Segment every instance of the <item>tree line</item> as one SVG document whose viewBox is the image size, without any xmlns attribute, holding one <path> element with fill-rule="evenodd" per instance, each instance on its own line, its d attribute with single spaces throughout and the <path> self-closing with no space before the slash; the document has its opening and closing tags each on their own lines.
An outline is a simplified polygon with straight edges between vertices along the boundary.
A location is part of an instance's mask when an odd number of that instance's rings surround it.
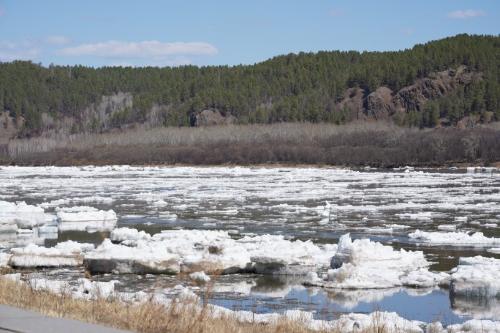
<svg viewBox="0 0 500 333">
<path fill-rule="evenodd" d="M 310 122 L 327 122 L 341 124 L 350 121 L 348 109 L 337 110 L 335 106 L 348 88 L 360 87 L 368 94 L 382 85 L 396 91 L 432 73 L 464 65 L 471 70 L 482 73 L 482 80 L 460 88 L 445 97 L 431 101 L 421 110 L 409 110 L 398 123 L 410 126 L 433 127 L 439 118 L 447 118 L 452 126 L 465 116 L 475 115 L 482 120 L 500 120 L 500 81 L 499 76 L 500 36 L 468 35 L 464 34 L 418 45 L 410 49 L 388 52 L 329 51 L 283 55 L 254 65 L 220 66 L 142 67 L 138 68 L 126 67 L 45 66 L 25 61 L 0 63 L 0 110 L 8 110 L 11 116 L 24 119 L 24 134 L 33 135 L 40 131 L 43 113 L 55 119 L 70 117 L 79 119 L 83 110 L 91 104 L 100 102 L 101 97 L 127 91 L 133 95 L 133 107 L 113 116 L 113 126 L 145 122 L 149 111 L 155 105 L 166 105 L 158 116 L 162 126 L 189 126 L 192 114 L 208 108 L 217 109 L 224 115 L 233 115 L 241 123 Z M 87 128 L 76 128 L 75 132 L 90 130 Z"/>
</svg>

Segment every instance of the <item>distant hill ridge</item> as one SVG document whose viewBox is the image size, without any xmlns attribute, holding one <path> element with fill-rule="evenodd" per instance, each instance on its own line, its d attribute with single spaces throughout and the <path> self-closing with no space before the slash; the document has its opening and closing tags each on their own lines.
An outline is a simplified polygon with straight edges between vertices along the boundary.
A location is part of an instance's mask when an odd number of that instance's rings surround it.
<svg viewBox="0 0 500 333">
<path fill-rule="evenodd" d="M 415 46 L 410 49 L 394 52 L 325 51 L 284 55 L 254 65 L 158 68 L 59 66 L 46 67 L 23 61 L 0 63 L 0 142 L 15 137 L 61 134 L 95 133 L 133 127 L 139 124 L 148 127 L 175 126 L 195 126 L 230 123 L 323 122 L 341 124 L 356 120 L 391 120 L 400 125 L 423 127 L 450 126 L 465 127 L 500 120 L 500 84 L 499 79 L 500 37 L 463 34 Z"/>
</svg>

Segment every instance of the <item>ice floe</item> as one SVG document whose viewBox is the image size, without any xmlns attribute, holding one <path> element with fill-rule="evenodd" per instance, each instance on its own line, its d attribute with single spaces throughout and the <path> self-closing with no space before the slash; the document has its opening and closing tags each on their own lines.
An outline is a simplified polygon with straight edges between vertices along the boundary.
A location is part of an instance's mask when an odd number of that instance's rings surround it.
<svg viewBox="0 0 500 333">
<path fill-rule="evenodd" d="M 459 259 L 459 265 L 453 270 L 451 275 L 450 292 L 451 296 L 480 297 L 500 297 L 500 259 L 481 257 L 483 256 L 476 256 L 474 257 L 464 257 Z"/>
<path fill-rule="evenodd" d="M 88 270 L 94 273 L 117 273 L 124 274 L 128 273 L 141 274 L 153 273 L 154 274 L 176 274 L 180 272 L 180 266 L 178 256 L 168 251 L 164 244 L 157 242 L 157 243 L 140 241 L 133 247 L 117 244 L 113 244 L 108 238 L 95 250 L 85 255 L 84 263 Z"/>
<path fill-rule="evenodd" d="M 321 279 L 314 273 L 309 274 L 307 284 L 339 289 L 354 289 L 387 288 L 400 286 L 423 287 L 434 286 L 445 281 L 449 276 L 445 273 L 433 273 L 428 270 L 429 263 L 421 251 L 415 251 L 395 250 L 391 247 L 366 239 L 351 240 L 349 233 L 341 237 L 338 244 L 338 248 L 331 260 L 331 268 Z"/>
<path fill-rule="evenodd" d="M 470 233 L 458 231 L 459 232 L 428 232 L 417 230 L 414 232 L 409 234 L 410 239 L 412 239 L 421 243 L 436 245 L 463 246 L 473 246 L 477 247 L 482 246 L 500 245 L 500 238 L 487 237 L 481 232 Z"/>
<path fill-rule="evenodd" d="M 190 274 L 189 275 L 190 278 L 195 281 L 203 283 L 209 282 L 211 279 L 205 272 L 201 271 L 199 272 L 194 272 Z"/>
<path fill-rule="evenodd" d="M 56 199 L 48 202 L 44 202 L 38 205 L 40 207 L 45 209 L 53 207 L 59 207 L 71 204 L 80 203 L 88 204 L 91 203 L 108 204 L 112 204 L 114 200 L 110 197 L 104 197 L 96 195 L 81 197 L 76 197 L 61 199 Z"/>
<path fill-rule="evenodd" d="M 15 267 L 31 268 L 38 267 L 52 267 L 75 266 L 79 266 L 83 265 L 83 253 L 94 249 L 94 244 L 79 243 L 72 241 L 65 241 L 67 242 L 58 243 L 55 247 L 49 248 L 43 247 L 33 244 L 31 244 L 23 248 L 15 248 L 11 249 L 11 256 L 8 262 L 10 266 Z"/>
<path fill-rule="evenodd" d="M 439 333 L 464 333 L 468 332 L 475 333 L 479 332 L 482 333 L 500 333 L 500 321 L 482 320 L 473 319 L 460 324 L 449 325 Z"/>
<path fill-rule="evenodd" d="M 438 230 L 447 231 L 455 231 L 457 227 L 457 225 L 455 224 L 440 224 L 442 225 L 438 225 L 437 228 Z"/>
<path fill-rule="evenodd" d="M 57 218 L 59 222 L 59 230 L 64 231 L 70 230 L 85 231 L 99 230 L 100 231 L 110 231 L 116 226 L 117 220 L 117 214 L 112 210 L 105 211 L 97 209 L 93 207 L 83 206 L 72 207 L 60 208 L 56 209 Z"/>
<path fill-rule="evenodd" d="M 144 231 L 139 231 L 136 229 L 124 227 L 120 228 L 117 228 L 112 231 L 110 235 L 110 238 L 112 242 L 116 242 L 118 243 L 127 241 L 130 242 L 135 242 L 140 240 L 144 240 L 147 241 L 151 239 L 151 235 L 147 233 Z"/>
<path fill-rule="evenodd" d="M 0 201 L 0 232 L 5 231 L 15 231 L 18 229 L 14 225 L 20 228 L 30 228 L 52 222 L 54 218 L 51 214 L 46 214 L 43 208 L 29 205 L 24 202 L 13 203 L 13 202 Z"/>
<path fill-rule="evenodd" d="M 205 230 L 172 230 L 164 231 L 151 237 L 146 234 L 130 229 L 119 228 L 112 236 L 116 240 L 120 240 L 123 244 L 114 244 L 108 240 L 104 241 L 96 250 L 85 255 L 85 263 L 91 272 L 102 273 L 114 271 L 120 273 L 176 273 L 181 270 L 188 273 L 202 270 L 209 273 L 220 273 L 225 274 L 241 272 L 251 272 L 263 274 L 295 274 L 304 275 L 313 270 L 327 266 L 330 259 L 337 245 L 316 245 L 310 241 L 290 241 L 281 236 L 268 235 L 252 236 L 246 236 L 239 239 L 233 239 L 227 231 Z"/>
<path fill-rule="evenodd" d="M 119 282 L 114 280 L 107 282 L 93 281 L 83 278 L 78 279 L 75 284 L 71 281 L 50 280 L 43 278 L 31 278 L 25 282 L 32 288 L 36 290 L 43 290 L 58 294 L 66 294 L 72 296 L 70 297 L 85 299 L 104 299 L 112 296 L 116 296 L 115 291 L 115 285 Z"/>
<path fill-rule="evenodd" d="M 414 220 L 427 221 L 431 221 L 432 219 L 432 212 L 418 212 L 416 213 L 402 213 L 396 214 L 399 218 L 403 220 L 405 219 Z"/>
<path fill-rule="evenodd" d="M 0 252 L 0 268 L 3 268 L 8 267 L 9 259 L 10 261 L 11 254 L 7 253 Z"/>
</svg>

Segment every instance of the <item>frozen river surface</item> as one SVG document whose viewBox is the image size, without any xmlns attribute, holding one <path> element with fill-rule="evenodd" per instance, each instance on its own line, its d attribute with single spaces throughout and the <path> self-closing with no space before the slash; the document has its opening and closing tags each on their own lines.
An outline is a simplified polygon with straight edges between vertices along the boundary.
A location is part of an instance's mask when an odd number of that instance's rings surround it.
<svg viewBox="0 0 500 333">
<path fill-rule="evenodd" d="M 235 239 L 260 235 L 281 235 L 287 240 L 310 240 L 315 244 L 337 244 L 340 236 L 350 233 L 352 239 L 366 238 L 399 249 L 423 252 L 432 272 L 448 272 L 458 265 L 460 257 L 480 256 L 500 259 L 500 173 L 496 170 L 413 170 L 408 169 L 388 171 L 368 170 L 359 171 L 329 168 L 201 167 L 0 167 L 0 200 L 3 204 L 24 202 L 28 205 L 39 207 L 47 217 L 63 219 L 69 215 L 76 222 L 85 221 L 74 217 L 111 211 L 105 218 L 116 216 L 116 228 L 125 227 L 143 230 L 153 235 L 165 230 L 179 229 L 224 230 Z M 439 320 L 445 324 L 458 323 L 471 318 L 486 319 L 500 319 L 500 301 L 499 297 L 485 298 L 450 297 L 448 289 L 435 286 L 417 289 L 404 287 L 350 290 L 313 287 L 306 287 L 300 277 L 253 274 L 242 274 L 212 276 L 213 287 L 208 301 L 228 308 L 249 310 L 261 313 L 298 309 L 313 311 L 318 319 L 333 319 L 340 313 L 353 312 L 367 313 L 377 309 L 396 312 L 404 318 L 429 322 Z M 55 233 L 40 232 L 36 227 L 11 230 L 5 224 L 2 232 L 2 219 L 12 218 L 13 212 L 2 214 L 0 210 L 0 249 L 6 253 L 12 248 L 22 247 L 32 243 L 48 247 L 67 240 L 99 244 L 109 237 L 109 230 L 94 230 L 90 227 L 73 228 L 71 223 L 60 224 Z M 160 275 L 106 274 L 99 277 L 102 281 L 119 280 L 118 290 L 133 292 L 172 288 L 179 284 L 190 285 L 196 293 L 197 287 L 184 277 Z M 66 269 L 25 270 L 32 276 L 71 280 L 84 274 L 81 267 Z"/>
</svg>

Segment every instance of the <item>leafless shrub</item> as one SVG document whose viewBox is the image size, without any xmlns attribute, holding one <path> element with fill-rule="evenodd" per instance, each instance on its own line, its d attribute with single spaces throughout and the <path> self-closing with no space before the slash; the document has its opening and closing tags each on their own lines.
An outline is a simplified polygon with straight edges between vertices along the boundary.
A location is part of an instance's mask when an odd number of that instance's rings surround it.
<svg viewBox="0 0 500 333">
<path fill-rule="evenodd" d="M 477 163 L 486 164 L 500 161 L 500 131 L 491 126 L 468 129 L 447 128 L 427 129 L 404 128 L 381 122 L 359 122 L 341 126 L 326 124 L 294 123 L 283 123 L 268 125 L 235 125 L 193 128 L 138 128 L 99 134 L 85 134 L 15 140 L 10 141 L 3 159 L 4 163 L 69 165 L 74 164 L 193 164 L 197 165 L 220 164 L 257 164 L 264 163 L 309 164 L 324 164 L 354 166 L 366 165 L 388 167 L 403 165 L 432 166 L 461 163 Z"/>
</svg>

